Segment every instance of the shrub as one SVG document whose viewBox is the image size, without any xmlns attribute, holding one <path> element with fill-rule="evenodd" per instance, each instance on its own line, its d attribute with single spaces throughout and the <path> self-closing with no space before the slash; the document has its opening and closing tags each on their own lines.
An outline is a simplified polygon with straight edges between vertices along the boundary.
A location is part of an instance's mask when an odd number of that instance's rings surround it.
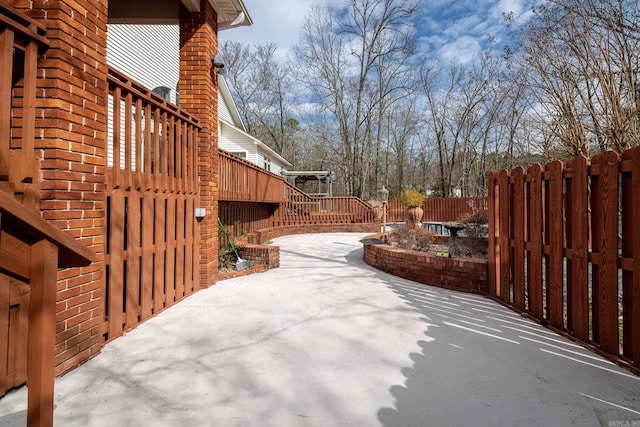
<svg viewBox="0 0 640 427">
<path fill-rule="evenodd" d="M 467 224 L 488 224 L 488 210 L 479 210 L 475 212 L 462 215 L 458 221 Z"/>
<path fill-rule="evenodd" d="M 405 249 L 428 252 L 429 251 L 434 240 L 435 233 L 421 228 L 415 228 L 403 226 L 395 230 L 388 235 L 389 243 L 393 246 Z"/>
<path fill-rule="evenodd" d="M 424 200 L 425 196 L 416 189 L 412 188 L 413 189 L 409 189 L 402 191 L 400 199 L 404 206 L 411 207 L 420 207 Z"/>
<path fill-rule="evenodd" d="M 465 231 L 466 235 L 470 237 L 482 237 L 486 238 L 488 229 L 487 227 L 488 221 L 488 210 L 481 210 L 472 213 L 466 214 L 461 217 L 459 222 L 466 224 Z"/>
</svg>

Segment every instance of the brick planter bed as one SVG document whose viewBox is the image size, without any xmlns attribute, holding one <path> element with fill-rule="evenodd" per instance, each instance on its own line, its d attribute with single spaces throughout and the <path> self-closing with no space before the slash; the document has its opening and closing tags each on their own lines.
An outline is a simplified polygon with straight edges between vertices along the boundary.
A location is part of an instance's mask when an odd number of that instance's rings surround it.
<svg viewBox="0 0 640 427">
<path fill-rule="evenodd" d="M 439 257 L 429 253 L 398 248 L 382 243 L 380 234 L 368 236 L 365 240 L 363 260 L 369 265 L 393 275 L 425 284 L 438 287 L 480 294 L 487 294 L 487 276 L 488 260 L 476 258 L 449 258 Z M 377 239 L 381 243 L 374 243 Z"/>
</svg>

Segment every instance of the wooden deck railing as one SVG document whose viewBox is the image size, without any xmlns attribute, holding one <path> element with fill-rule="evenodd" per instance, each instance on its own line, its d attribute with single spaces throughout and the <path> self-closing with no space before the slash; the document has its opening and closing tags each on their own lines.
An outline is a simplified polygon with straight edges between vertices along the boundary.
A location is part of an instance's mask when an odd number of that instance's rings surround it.
<svg viewBox="0 0 640 427">
<path fill-rule="evenodd" d="M 422 221 L 456 221 L 468 214 L 487 210 L 487 197 L 462 197 L 460 198 L 426 198 L 423 203 L 422 208 L 424 210 Z M 406 214 L 407 208 L 401 203 L 400 199 L 389 199 L 387 209 L 387 222 L 404 222 L 406 219 Z"/>
<path fill-rule="evenodd" d="M 107 162 L 110 169 L 109 182 L 112 188 L 129 188 L 178 191 L 193 193 L 197 191 L 196 151 L 199 126 L 198 121 L 185 112 L 113 68 L 109 67 L 108 81 L 110 94 Z"/>
<path fill-rule="evenodd" d="M 356 197 L 311 197 L 290 184 L 285 182 L 285 200 L 281 204 L 276 222 L 281 226 L 353 223 L 372 223 L 374 219 L 374 214 L 371 207 L 360 199 Z"/>
<path fill-rule="evenodd" d="M 58 268 L 65 268 L 90 265 L 95 255 L 87 247 L 83 246 L 25 206 L 4 193 L 0 195 L 0 343 L 6 348 L 0 349 L 0 397 L 6 390 L 27 381 L 28 387 L 28 397 L 27 426 L 52 426 L 54 405 L 54 371 L 56 336 L 56 300 Z M 13 294 L 19 295 L 22 301 L 12 304 Z M 17 369 L 12 371 L 14 364 Z"/>
<path fill-rule="evenodd" d="M 564 164 L 558 161 L 547 164 L 544 170 L 540 165 L 490 173 L 489 189 L 489 293 L 501 301 L 590 346 L 607 356 L 640 372 L 640 147 L 620 154 L 612 152 L 603 153 L 590 160 L 580 156 Z"/>
<path fill-rule="evenodd" d="M 280 203 L 284 198 L 284 181 L 281 177 L 221 149 L 219 151 L 219 199 L 225 201 L 261 202 L 268 203 Z"/>
<path fill-rule="evenodd" d="M 36 111 L 37 60 L 40 48 L 48 46 L 44 27 L 5 3 L 0 1 L 0 191 L 15 194 L 16 198 L 35 211 L 39 198 L 37 190 L 38 181 L 36 173 L 34 144 Z"/>
<path fill-rule="evenodd" d="M 374 214 L 370 206 L 357 197 L 338 197 L 326 198 L 309 196 L 287 182 L 281 177 L 265 170 L 251 163 L 220 149 L 219 154 L 219 182 L 220 196 L 219 215 L 223 223 L 233 235 L 256 231 L 263 228 L 296 225 L 340 224 L 351 223 L 373 223 Z"/>
</svg>

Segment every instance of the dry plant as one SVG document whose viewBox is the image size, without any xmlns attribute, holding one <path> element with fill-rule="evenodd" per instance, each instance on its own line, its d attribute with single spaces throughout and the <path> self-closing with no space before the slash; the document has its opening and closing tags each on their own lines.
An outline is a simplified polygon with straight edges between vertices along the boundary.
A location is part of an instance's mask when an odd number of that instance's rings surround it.
<svg viewBox="0 0 640 427">
<path fill-rule="evenodd" d="M 415 228 L 403 226 L 389 234 L 389 245 L 405 249 L 429 252 L 434 241 L 435 234 L 433 232 L 420 228 Z"/>
<path fill-rule="evenodd" d="M 479 210 L 459 217 L 459 222 L 465 224 L 465 237 L 456 240 L 454 244 L 458 255 L 466 257 L 486 258 L 488 253 L 488 242 L 486 236 L 486 226 L 488 223 L 488 210 Z"/>
</svg>

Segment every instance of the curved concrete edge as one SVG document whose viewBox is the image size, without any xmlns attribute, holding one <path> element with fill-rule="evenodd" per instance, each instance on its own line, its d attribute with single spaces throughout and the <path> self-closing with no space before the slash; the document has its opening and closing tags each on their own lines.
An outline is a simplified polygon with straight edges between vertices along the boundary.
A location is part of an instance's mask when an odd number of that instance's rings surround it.
<svg viewBox="0 0 640 427">
<path fill-rule="evenodd" d="M 236 243 L 242 258 L 247 260 L 256 265 L 264 265 L 264 269 L 270 269 L 280 267 L 280 250 L 278 246 L 270 244 L 271 240 L 280 237 L 291 235 L 305 234 L 326 233 L 357 232 L 376 232 L 379 228 L 379 224 L 347 223 L 349 224 L 334 224 L 300 225 L 267 228 L 249 233 Z M 228 278 L 223 276 L 221 279 Z"/>
</svg>

